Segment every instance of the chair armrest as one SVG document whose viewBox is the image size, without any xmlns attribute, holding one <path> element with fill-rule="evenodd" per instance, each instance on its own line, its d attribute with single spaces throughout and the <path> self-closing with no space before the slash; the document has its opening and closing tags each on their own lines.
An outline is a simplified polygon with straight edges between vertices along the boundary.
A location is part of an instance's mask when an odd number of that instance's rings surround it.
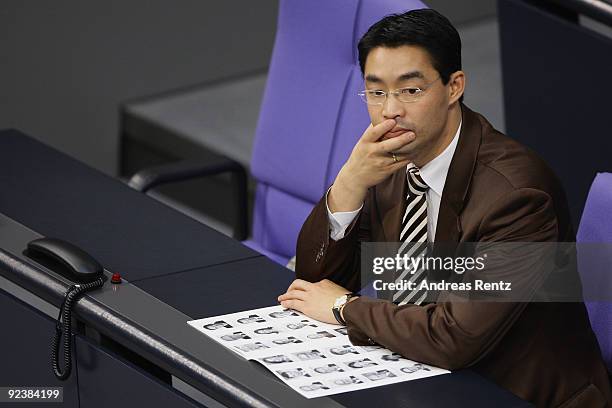
<svg viewBox="0 0 612 408">
<path fill-rule="evenodd" d="M 236 212 L 236 222 L 233 237 L 238 240 L 246 240 L 248 233 L 247 177 L 245 167 L 233 160 L 223 156 L 218 156 L 211 162 L 204 163 L 191 160 L 180 161 L 158 166 L 147 168 L 136 173 L 129 180 L 128 185 L 134 189 L 143 193 L 161 185 L 227 173 L 231 173 L 237 201 Z"/>
</svg>

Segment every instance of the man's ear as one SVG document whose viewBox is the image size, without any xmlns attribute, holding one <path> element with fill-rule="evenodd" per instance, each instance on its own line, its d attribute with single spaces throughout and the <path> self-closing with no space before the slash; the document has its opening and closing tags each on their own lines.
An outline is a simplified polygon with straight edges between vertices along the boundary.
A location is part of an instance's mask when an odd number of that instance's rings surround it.
<svg viewBox="0 0 612 408">
<path fill-rule="evenodd" d="M 449 106 L 458 101 L 463 94 L 465 89 L 465 85 L 466 77 L 464 71 L 457 71 L 450 75 L 448 84 L 449 86 Z"/>
</svg>

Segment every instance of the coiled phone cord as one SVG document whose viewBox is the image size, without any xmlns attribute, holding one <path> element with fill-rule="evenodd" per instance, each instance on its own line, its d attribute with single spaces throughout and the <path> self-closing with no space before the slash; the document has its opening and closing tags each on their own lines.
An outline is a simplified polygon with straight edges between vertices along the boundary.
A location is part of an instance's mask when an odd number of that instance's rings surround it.
<svg viewBox="0 0 612 408">
<path fill-rule="evenodd" d="M 103 286 L 104 282 L 104 277 L 99 277 L 90 283 L 72 285 L 67 291 L 61 306 L 56 324 L 56 330 L 52 350 L 52 363 L 55 376 L 62 381 L 68 378 L 71 372 L 72 362 L 71 358 L 72 344 L 72 308 L 74 304 L 78 299 L 84 293 Z M 64 361 L 63 368 L 60 369 L 58 361 L 60 341 L 63 335 L 64 341 L 63 347 L 64 353 Z"/>
</svg>

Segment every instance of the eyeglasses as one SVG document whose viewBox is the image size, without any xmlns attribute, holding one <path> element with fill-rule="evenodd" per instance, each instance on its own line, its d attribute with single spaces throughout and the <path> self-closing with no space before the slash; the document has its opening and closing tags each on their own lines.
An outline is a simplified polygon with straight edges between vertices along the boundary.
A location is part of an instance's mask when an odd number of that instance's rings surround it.
<svg viewBox="0 0 612 408">
<path fill-rule="evenodd" d="M 383 105 L 386 100 L 388 95 L 394 95 L 400 102 L 409 103 L 418 101 L 426 92 L 433 83 L 441 78 L 438 76 L 436 79 L 426 84 L 422 87 L 418 87 L 414 86 L 396 89 L 392 91 L 387 92 L 380 90 L 365 90 L 357 93 L 366 104 L 378 106 Z"/>
</svg>

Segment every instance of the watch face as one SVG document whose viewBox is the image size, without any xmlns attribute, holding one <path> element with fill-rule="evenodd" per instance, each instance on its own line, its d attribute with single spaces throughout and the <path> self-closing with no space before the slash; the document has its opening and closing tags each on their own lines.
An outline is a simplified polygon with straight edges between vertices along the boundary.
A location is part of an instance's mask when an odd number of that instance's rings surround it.
<svg viewBox="0 0 612 408">
<path fill-rule="evenodd" d="M 335 304 L 334 302 L 334 307 L 337 308 L 341 306 L 345 303 L 346 303 L 348 295 L 344 295 L 336 299 Z"/>
</svg>

